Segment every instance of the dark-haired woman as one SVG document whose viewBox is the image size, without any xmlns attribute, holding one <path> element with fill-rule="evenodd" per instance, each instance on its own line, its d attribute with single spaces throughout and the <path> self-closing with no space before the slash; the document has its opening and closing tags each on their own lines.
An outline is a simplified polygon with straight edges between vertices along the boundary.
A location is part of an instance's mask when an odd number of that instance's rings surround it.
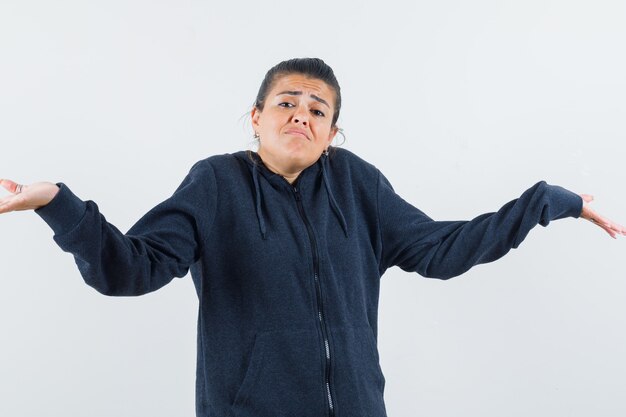
<svg viewBox="0 0 626 417">
<path fill-rule="evenodd" d="M 468 221 L 434 221 L 397 195 L 381 171 L 347 150 L 329 146 L 336 134 L 341 99 L 339 86 L 330 68 L 320 59 L 296 59 L 280 63 L 266 74 L 252 112 L 252 125 L 259 142 L 258 152 L 246 151 L 208 157 L 195 163 L 173 195 L 148 212 L 124 234 L 104 220 L 95 202 L 81 200 L 63 183 L 40 182 L 25 186 L 5 179 L 0 183 L 13 194 L 0 200 L 0 213 L 31 208 L 54 230 L 54 239 L 63 250 L 72 253 L 85 282 L 104 294 L 114 296 L 139 295 L 154 291 L 190 271 L 199 297 L 196 416 L 285 417 L 385 417 L 383 394 L 385 382 L 380 366 L 377 348 L 377 313 L 380 277 L 391 266 L 442 279 L 458 276 L 476 264 L 494 261 L 519 245 L 535 225 L 566 217 L 584 217 L 614 236 L 626 233 L 626 229 L 598 215 L 586 204 L 592 199 L 541 181 L 499 210 Z"/>
</svg>

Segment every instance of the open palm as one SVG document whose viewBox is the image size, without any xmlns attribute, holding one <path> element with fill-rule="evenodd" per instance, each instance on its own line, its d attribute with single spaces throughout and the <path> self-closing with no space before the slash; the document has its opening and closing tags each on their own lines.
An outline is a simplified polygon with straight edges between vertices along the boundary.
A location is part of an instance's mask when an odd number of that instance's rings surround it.
<svg viewBox="0 0 626 417">
<path fill-rule="evenodd" d="M 38 182 L 28 185 L 22 185 L 11 180 L 5 179 L 0 179 L 0 185 L 13 194 L 0 198 L 0 214 L 14 211 L 18 211 L 34 209 L 44 206 L 49 203 L 59 190 L 59 188 L 56 184 L 49 182 Z"/>
</svg>

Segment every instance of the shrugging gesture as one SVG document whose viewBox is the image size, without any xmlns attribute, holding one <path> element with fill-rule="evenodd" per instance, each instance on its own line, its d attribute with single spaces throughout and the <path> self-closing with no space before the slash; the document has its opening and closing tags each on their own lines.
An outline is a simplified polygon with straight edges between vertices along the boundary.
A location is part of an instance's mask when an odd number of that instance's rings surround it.
<svg viewBox="0 0 626 417">
<path fill-rule="evenodd" d="M 94 201 L 78 198 L 65 183 L 39 182 L 27 185 L 0 178 L 0 185 L 10 193 L 0 197 L 0 213 L 33 209 L 51 228 L 59 248 L 72 255 L 85 282 L 105 296 L 136 296 L 152 292 L 190 271 L 198 297 L 196 384 L 196 416 L 230 415 L 264 417 L 337 415 L 342 417 L 385 416 L 384 392 L 385 384 L 377 347 L 380 278 L 391 265 L 427 277 L 446 279 L 457 276 L 478 264 L 494 261 L 520 245 L 532 228 L 566 217 L 585 218 L 614 237 L 626 234 L 626 228 L 595 212 L 589 205 L 594 198 L 541 181 L 493 213 L 484 213 L 471 220 L 436 221 L 399 196 L 378 168 L 350 151 L 333 146 L 341 104 L 341 90 L 331 68 L 319 58 L 298 58 L 279 63 L 267 72 L 249 115 L 258 149 L 210 156 L 197 161 L 172 195 L 149 210 L 125 233 L 107 221 Z"/>
<path fill-rule="evenodd" d="M 0 185 L 12 194 L 0 199 L 0 214 L 13 211 L 20 211 L 39 208 L 48 204 L 57 193 L 59 189 L 57 185 L 50 182 L 38 182 L 28 185 L 23 185 L 8 179 L 0 179 Z M 585 194 L 579 194 L 584 202 L 582 211 L 580 217 L 587 220 L 606 231 L 611 237 L 615 238 L 619 235 L 626 235 L 626 227 L 610 220 L 606 217 L 598 213 L 591 208 L 590 204 L 594 199 L 593 195 Z"/>
</svg>

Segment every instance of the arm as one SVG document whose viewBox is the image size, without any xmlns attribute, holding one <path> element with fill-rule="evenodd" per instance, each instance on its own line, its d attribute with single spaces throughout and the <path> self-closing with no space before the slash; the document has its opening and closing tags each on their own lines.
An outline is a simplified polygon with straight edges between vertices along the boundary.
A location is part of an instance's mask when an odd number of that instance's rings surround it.
<svg viewBox="0 0 626 417">
<path fill-rule="evenodd" d="M 153 208 L 134 224 L 125 235 L 107 221 L 93 201 L 81 201 L 64 183 L 56 183 L 60 188 L 57 194 L 47 205 L 38 208 L 34 211 L 53 229 L 55 242 L 65 251 L 71 253 L 86 283 L 105 295 L 118 296 L 136 296 L 157 290 L 168 283 L 175 277 L 182 277 L 186 275 L 191 264 L 198 260 L 202 243 L 211 225 L 216 203 L 214 174 L 211 165 L 200 160 L 192 168 L 173 195 Z"/>
<path fill-rule="evenodd" d="M 380 228 L 382 245 L 381 266 L 381 273 L 391 266 L 396 265 L 408 272 L 416 272 L 425 277 L 447 279 L 464 273 L 474 265 L 491 262 L 503 256 L 512 248 L 517 248 L 532 228 L 538 224 L 546 226 L 553 220 L 569 217 L 580 217 L 583 206 L 583 198 L 561 187 L 539 182 L 522 194 L 519 198 L 509 202 L 496 212 L 481 215 L 470 221 L 435 221 L 397 195 L 386 178 L 379 172 L 378 193 Z"/>
</svg>

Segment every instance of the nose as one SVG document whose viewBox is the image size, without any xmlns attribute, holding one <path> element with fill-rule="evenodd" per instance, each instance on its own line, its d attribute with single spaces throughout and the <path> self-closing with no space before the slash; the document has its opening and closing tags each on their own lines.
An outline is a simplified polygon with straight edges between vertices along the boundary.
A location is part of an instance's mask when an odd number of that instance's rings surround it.
<svg viewBox="0 0 626 417">
<path fill-rule="evenodd" d="M 307 109 L 302 106 L 298 106 L 295 110 L 294 114 L 293 115 L 293 122 L 296 124 L 301 123 L 305 126 L 309 125 L 308 124 L 308 113 Z"/>
</svg>

